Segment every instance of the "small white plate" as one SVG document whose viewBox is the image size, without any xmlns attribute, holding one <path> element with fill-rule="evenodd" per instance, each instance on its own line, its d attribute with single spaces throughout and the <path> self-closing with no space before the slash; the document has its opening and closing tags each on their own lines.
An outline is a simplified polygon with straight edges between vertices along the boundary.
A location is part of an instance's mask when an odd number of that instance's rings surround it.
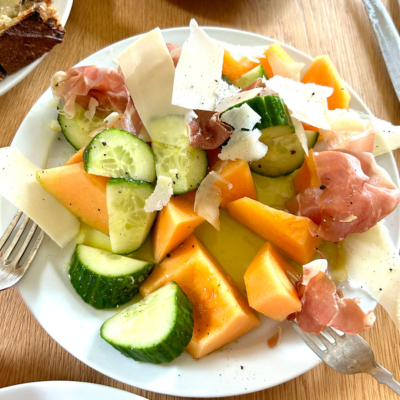
<svg viewBox="0 0 400 400">
<path fill-rule="evenodd" d="M 100 337 L 99 330 L 104 321 L 116 313 L 111 310 L 96 310 L 82 301 L 69 282 L 67 268 L 73 249 L 73 243 L 61 250 L 47 237 L 29 270 L 17 286 L 20 293 L 27 306 L 43 327 L 59 344 L 84 363 L 106 375 L 123 382 L 149 391 L 184 397 L 209 397 L 232 396 L 262 390 L 279 384 L 299 376 L 320 363 L 319 358 L 308 348 L 286 322 L 280 323 L 282 330 L 281 344 L 274 349 L 268 349 L 267 340 L 276 329 L 278 323 L 261 316 L 262 325 L 220 350 L 196 362 L 187 352 L 169 364 L 155 365 L 136 362 L 120 354 Z M 17 132 L 13 145 L 19 147 L 24 155 L 41 167 L 62 165 L 74 151 L 61 134 L 57 134 L 48 129 L 49 121 L 58 115 L 49 88 L 31 109 Z M 273 40 L 256 34 L 224 28 L 205 28 L 206 32 L 213 38 L 235 44 L 258 46 L 272 44 Z M 139 37 L 137 36 L 114 44 L 92 55 L 78 64 L 116 67 L 115 57 Z M 182 45 L 189 34 L 189 28 L 174 28 L 161 31 L 166 41 Z M 400 207 L 384 220 L 394 242 L 398 245 L 399 233 Z M 379 164 L 387 170 L 398 187 L 398 173 L 392 154 L 386 154 L 377 158 Z M 3 201 L 0 210 L 0 232 L 5 229 L 15 212 L 15 208 Z M 344 292 L 351 297 L 361 297 L 362 307 L 367 311 L 377 304 L 364 292 L 349 289 Z M 288 46 L 283 45 L 286 51 L 297 61 L 310 65 L 312 58 Z M 352 91 L 351 107 L 367 113 L 368 109 L 357 95 Z"/>
<path fill-rule="evenodd" d="M 16 85 L 30 73 L 43 59 L 47 53 L 35 61 L 16 72 L 10 75 L 6 75 L 4 79 L 0 83 L 0 96 L 4 95 L 7 92 Z M 54 0 L 54 3 L 59 12 L 61 23 L 64 27 L 71 11 L 73 0 Z"/>
<path fill-rule="evenodd" d="M 147 400 L 147 399 L 125 391 L 101 385 L 82 382 L 62 381 L 46 381 L 42 382 L 35 382 L 7 387 L 0 390 L 0 400 L 87 400 L 91 399 L 96 400 Z"/>
</svg>

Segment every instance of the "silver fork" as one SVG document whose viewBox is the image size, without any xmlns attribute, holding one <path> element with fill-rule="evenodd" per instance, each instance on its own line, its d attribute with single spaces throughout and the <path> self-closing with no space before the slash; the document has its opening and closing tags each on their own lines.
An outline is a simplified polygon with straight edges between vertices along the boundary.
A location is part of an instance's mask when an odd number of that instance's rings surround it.
<svg viewBox="0 0 400 400">
<path fill-rule="evenodd" d="M 373 351 L 367 342 L 361 336 L 356 335 L 339 334 L 329 326 L 319 335 L 311 335 L 302 331 L 294 321 L 289 321 L 291 325 L 303 340 L 317 356 L 329 366 L 338 372 L 344 374 L 349 374 L 366 373 L 371 375 L 379 382 L 386 385 L 400 396 L 400 383 L 396 381 L 391 373 L 376 362 Z M 324 346 L 322 349 L 312 338 L 318 338 Z M 332 341 L 328 340 L 329 336 Z"/>
<path fill-rule="evenodd" d="M 21 237 L 27 229 L 30 218 L 25 216 L 10 244 L 5 248 L 6 243 L 15 229 L 23 214 L 21 211 L 18 211 L 0 239 L 0 291 L 10 288 L 20 280 L 31 264 L 44 238 L 45 234 L 34 222 L 29 230 L 21 246 Z M 30 251 L 22 264 L 19 263 L 27 250 L 37 229 L 41 230 Z M 16 251 L 15 255 L 11 260 L 11 254 Z"/>
</svg>

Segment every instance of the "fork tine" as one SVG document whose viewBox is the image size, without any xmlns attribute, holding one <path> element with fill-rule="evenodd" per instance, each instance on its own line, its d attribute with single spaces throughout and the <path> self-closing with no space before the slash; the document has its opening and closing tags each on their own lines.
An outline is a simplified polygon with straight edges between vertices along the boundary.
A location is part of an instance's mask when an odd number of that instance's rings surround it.
<svg viewBox="0 0 400 400">
<path fill-rule="evenodd" d="M 287 270 L 285 270 L 285 272 L 287 276 L 293 285 L 294 285 L 299 281 L 299 277 L 296 277 L 291 271 Z"/>
<path fill-rule="evenodd" d="M 27 258 L 20 268 L 21 272 L 21 275 L 23 275 L 27 269 L 28 269 L 34 258 L 45 236 L 44 230 L 43 232 L 42 230 L 37 238 L 35 243 L 27 257 Z"/>
<path fill-rule="evenodd" d="M 326 351 L 322 350 L 309 336 L 309 335 L 303 332 L 294 321 L 289 321 L 289 322 L 294 330 L 298 333 L 301 338 L 309 347 L 316 355 L 322 359 L 326 356 Z"/>
<path fill-rule="evenodd" d="M 10 268 L 18 268 L 18 264 L 20 260 L 24 254 L 32 239 L 33 235 L 34 235 L 37 228 L 38 227 L 36 223 L 34 223 L 29 231 L 27 236 L 24 241 L 24 242 L 20 248 L 19 248 L 18 252 L 10 264 Z"/>
<path fill-rule="evenodd" d="M 325 331 L 329 333 L 335 340 L 337 342 L 346 338 L 346 336 L 345 334 L 341 335 L 338 334 L 335 330 L 330 327 L 327 326 L 325 329 Z"/>
<path fill-rule="evenodd" d="M 15 215 L 5 231 L 2 236 L 0 240 L 0 249 L 1 251 L 3 247 L 6 242 L 7 241 L 18 222 L 23 213 L 21 212 L 23 211 L 18 211 Z"/>
<path fill-rule="evenodd" d="M 18 230 L 10 245 L 6 248 L 8 249 L 4 252 L 3 258 L 6 263 L 12 252 L 18 243 L 26 227 L 30 220 L 30 218 L 26 216 Z"/>
<path fill-rule="evenodd" d="M 333 343 L 329 341 L 329 340 L 325 335 L 323 331 L 318 336 L 318 338 L 322 343 L 328 350 L 337 344 L 336 343 L 336 342 Z"/>
</svg>

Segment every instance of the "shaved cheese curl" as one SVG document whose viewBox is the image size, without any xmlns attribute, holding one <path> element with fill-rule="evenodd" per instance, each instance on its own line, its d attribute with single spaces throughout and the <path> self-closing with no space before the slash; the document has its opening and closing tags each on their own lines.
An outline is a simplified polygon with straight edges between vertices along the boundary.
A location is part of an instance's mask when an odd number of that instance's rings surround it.
<svg viewBox="0 0 400 400">
<path fill-rule="evenodd" d="M 280 76 L 291 79 L 294 81 L 299 82 L 300 80 L 300 73 L 305 64 L 303 63 L 299 63 L 291 61 L 289 62 L 284 61 L 273 51 L 268 52 L 268 61 L 270 65 L 274 75 L 275 76 L 279 75 Z"/>
<path fill-rule="evenodd" d="M 221 189 L 214 183 L 219 180 L 222 180 L 221 176 L 214 171 L 211 171 L 201 183 L 196 193 L 194 208 L 194 210 L 198 215 L 202 217 L 212 225 L 219 231 L 220 230 L 219 211 L 219 206 L 222 200 Z"/>
<path fill-rule="evenodd" d="M 257 129 L 250 131 L 234 131 L 227 145 L 223 146 L 221 153 L 217 156 L 222 160 L 234 160 L 241 159 L 249 162 L 258 160 L 264 157 L 268 150 L 268 146 L 258 140 L 260 139 L 262 133 Z"/>
<path fill-rule="evenodd" d="M 157 183 L 155 188 L 152 194 L 146 199 L 145 204 L 144 210 L 148 213 L 156 211 L 160 211 L 166 205 L 167 205 L 170 199 L 173 194 L 172 180 L 170 177 L 162 176 L 161 175 L 157 177 Z"/>
</svg>

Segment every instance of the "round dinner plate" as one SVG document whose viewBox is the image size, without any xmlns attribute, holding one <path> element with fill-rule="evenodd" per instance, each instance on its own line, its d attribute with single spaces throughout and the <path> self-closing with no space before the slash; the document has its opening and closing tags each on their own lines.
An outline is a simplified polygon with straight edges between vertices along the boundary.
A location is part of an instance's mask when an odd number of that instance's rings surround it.
<svg viewBox="0 0 400 400">
<path fill-rule="evenodd" d="M 4 79 L 0 83 L 0 96 L 4 95 L 7 92 L 16 85 L 23 79 L 31 72 L 32 72 L 48 53 L 47 53 L 35 61 L 16 72 L 10 75 L 6 75 Z M 61 22 L 64 27 L 67 21 L 73 4 L 73 0 L 54 0 L 54 5 L 58 10 Z"/>
<path fill-rule="evenodd" d="M 282 328 L 281 342 L 274 350 L 268 347 L 267 340 L 276 330 L 278 323 L 260 315 L 263 325 L 230 344 L 198 361 L 193 360 L 189 354 L 185 353 L 169 364 L 155 365 L 136 362 L 120 354 L 100 337 L 99 330 L 104 321 L 115 314 L 114 310 L 97 310 L 82 301 L 68 281 L 68 265 L 74 246 L 73 242 L 61 251 L 47 236 L 32 265 L 17 287 L 25 303 L 45 330 L 64 348 L 87 365 L 112 378 L 146 390 L 172 395 L 190 397 L 207 397 L 232 396 L 262 390 L 283 383 L 304 373 L 321 362 L 285 321 L 279 324 Z M 49 130 L 49 123 L 57 114 L 49 88 L 32 108 L 21 125 L 12 143 L 41 168 L 62 165 L 74 151 L 61 134 Z M 272 44 L 273 40 L 259 35 L 225 28 L 205 28 L 206 32 L 213 38 L 234 44 L 259 46 Z M 114 44 L 92 55 L 77 65 L 94 64 L 101 66 L 117 67 L 114 58 L 139 37 L 137 36 Z M 174 28 L 162 31 L 165 41 L 182 45 L 189 34 L 189 28 Z M 400 212 L 398 208 L 384 220 L 394 242 L 398 245 Z M 378 157 L 379 164 L 387 170 L 398 187 L 398 173 L 393 157 L 390 153 Z M 344 291 L 348 296 L 361 298 L 361 305 L 366 311 L 377 305 L 366 293 L 344 286 Z M 1 229 L 5 230 L 16 209 L 3 200 L 1 208 Z M 297 61 L 310 65 L 312 58 L 288 46 L 283 45 L 286 51 Z M 368 108 L 352 90 L 351 108 L 368 113 Z"/>
<path fill-rule="evenodd" d="M 82 382 L 62 381 L 45 381 L 43 382 L 35 382 L 7 387 L 0 390 L 0 400 L 72 400 L 86 400 L 90 399 L 101 400 L 146 400 L 145 398 L 125 391 L 101 385 Z"/>
</svg>

